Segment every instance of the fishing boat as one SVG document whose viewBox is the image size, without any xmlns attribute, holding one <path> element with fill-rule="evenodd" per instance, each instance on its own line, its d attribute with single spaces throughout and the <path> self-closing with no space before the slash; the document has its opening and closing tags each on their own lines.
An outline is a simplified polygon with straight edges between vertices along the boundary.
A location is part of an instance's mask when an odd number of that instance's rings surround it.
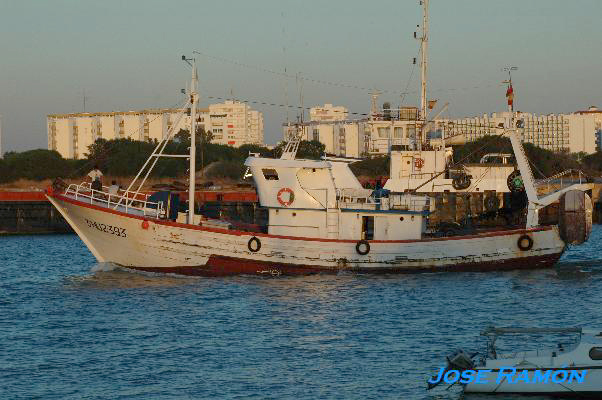
<svg viewBox="0 0 602 400">
<path fill-rule="evenodd" d="M 109 262 L 125 267 L 144 271 L 209 276 L 244 274 L 265 275 L 297 275 L 346 271 L 362 273 L 400 273 L 456 271 L 488 271 L 521 268 L 540 268 L 553 266 L 569 245 L 586 241 L 591 231 L 592 201 L 579 183 L 571 185 L 544 196 L 538 196 L 529 164 L 514 124 L 499 130 L 510 138 L 528 199 L 527 221 L 521 225 L 456 233 L 443 237 L 427 228 L 430 206 L 428 196 L 414 192 L 393 193 L 364 189 L 351 171 L 347 162 L 339 160 L 305 160 L 296 158 L 300 137 L 291 137 L 279 159 L 250 155 L 245 162 L 258 194 L 259 206 L 267 209 L 268 224 L 257 229 L 240 229 L 225 221 L 208 218 L 195 212 L 196 109 L 198 102 L 196 61 L 185 58 L 193 70 L 188 103 L 183 109 L 190 108 L 191 151 L 186 155 L 165 154 L 166 143 L 174 137 L 173 130 L 158 144 L 127 189 L 113 193 L 106 187 L 94 188 L 88 183 L 53 186 L 46 191 L 48 199 L 64 217 L 99 262 Z M 188 206 L 181 210 L 178 194 L 166 192 L 147 194 L 142 189 L 153 168 L 161 157 L 185 157 L 189 163 Z M 558 200 L 561 208 L 559 225 L 540 225 L 538 211 Z"/>
<path fill-rule="evenodd" d="M 602 398 L 602 329 L 573 327 L 563 328 L 503 328 L 489 327 L 480 334 L 487 337 L 487 350 L 482 354 L 477 353 L 470 355 L 460 349 L 447 358 L 448 366 L 441 370 L 439 376 L 448 376 L 437 383 L 451 382 L 450 378 L 464 386 L 464 392 L 471 393 L 566 395 L 572 398 Z M 540 337 L 550 335 L 577 335 L 577 340 L 567 344 L 559 343 L 554 347 L 529 351 L 522 351 L 510 354 L 499 354 L 495 342 L 500 336 Z M 456 381 L 455 376 L 461 376 L 465 377 L 463 384 L 461 378 Z M 429 389 L 434 387 L 438 384 L 430 384 Z M 479 380 L 473 377 L 479 375 Z"/>
</svg>

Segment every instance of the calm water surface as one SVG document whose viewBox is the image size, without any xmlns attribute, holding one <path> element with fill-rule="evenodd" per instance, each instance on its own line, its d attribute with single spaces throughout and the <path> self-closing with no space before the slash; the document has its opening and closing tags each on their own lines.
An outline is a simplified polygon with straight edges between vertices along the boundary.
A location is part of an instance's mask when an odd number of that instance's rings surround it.
<svg viewBox="0 0 602 400">
<path fill-rule="evenodd" d="M 602 227 L 596 227 L 588 244 L 568 251 L 559 268 L 527 272 L 431 274 L 393 276 L 352 275 L 266 278 L 246 277 L 201 279 L 138 274 L 98 264 L 75 235 L 0 237 L 0 399 L 50 398 L 55 399 L 254 398 L 461 399 L 460 387 L 425 392 L 425 381 L 442 363 L 445 356 L 455 348 L 479 350 L 483 344 L 478 332 L 489 324 L 531 326 L 602 325 Z M 501 343 L 509 349 L 519 349 L 547 343 L 539 342 Z"/>
</svg>

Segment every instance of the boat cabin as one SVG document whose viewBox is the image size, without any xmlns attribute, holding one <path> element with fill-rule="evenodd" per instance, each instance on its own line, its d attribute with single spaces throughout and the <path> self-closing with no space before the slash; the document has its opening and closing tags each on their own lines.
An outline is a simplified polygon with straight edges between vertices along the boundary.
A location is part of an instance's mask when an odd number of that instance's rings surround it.
<svg viewBox="0 0 602 400">
<path fill-rule="evenodd" d="M 510 192 L 507 182 L 508 178 L 516 169 L 512 155 L 499 153 L 486 154 L 478 163 L 470 163 L 445 171 L 452 162 L 453 151 L 451 147 L 428 150 L 391 150 L 390 179 L 385 183 L 385 188 L 393 192 L 401 192 L 417 188 L 417 192 L 428 193 L 457 192 L 475 192 L 494 191 L 502 193 Z"/>
<path fill-rule="evenodd" d="M 429 206 L 429 197 L 406 194 L 390 195 L 388 191 L 364 189 L 349 167 L 347 162 L 323 160 L 275 159 L 250 156 L 245 163 L 253 177 L 257 190 L 260 206 L 268 209 L 268 233 L 276 235 L 355 240 L 401 240 L 420 239 L 425 231 Z"/>
</svg>

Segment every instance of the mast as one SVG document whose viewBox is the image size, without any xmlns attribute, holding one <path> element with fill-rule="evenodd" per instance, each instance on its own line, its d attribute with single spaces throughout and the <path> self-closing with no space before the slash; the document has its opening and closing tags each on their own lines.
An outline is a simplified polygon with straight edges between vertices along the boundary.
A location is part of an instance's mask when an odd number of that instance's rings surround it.
<svg viewBox="0 0 602 400">
<path fill-rule="evenodd" d="M 191 104 L 190 121 L 190 156 L 189 179 L 189 185 L 188 196 L 189 200 L 188 219 L 188 224 L 194 224 L 194 218 L 195 212 L 194 208 L 195 192 L 196 145 L 196 110 L 198 99 L 197 89 L 198 83 L 198 79 L 196 65 L 196 60 L 193 56 L 191 60 L 192 74 L 190 93 Z"/>
<path fill-rule="evenodd" d="M 424 121 L 426 121 L 427 113 L 427 95 L 426 91 L 427 87 L 427 72 L 428 40 L 428 4 L 429 0 L 420 0 L 423 7 L 423 15 L 421 43 L 421 116 Z"/>
<path fill-rule="evenodd" d="M 422 120 L 422 126 L 417 130 L 416 135 L 417 137 L 414 144 L 414 149 L 420 151 L 422 150 L 422 143 L 424 139 L 427 120 L 427 109 L 428 105 L 427 96 L 427 71 L 428 59 L 427 61 L 428 53 L 428 4 L 429 0 L 419 0 L 423 8 L 423 16 L 421 36 L 418 38 L 421 42 L 421 60 L 420 64 L 421 68 L 421 93 L 420 116 L 420 120 Z M 417 34 L 414 31 L 414 37 L 417 38 Z M 416 59 L 414 57 L 414 64 Z"/>
</svg>

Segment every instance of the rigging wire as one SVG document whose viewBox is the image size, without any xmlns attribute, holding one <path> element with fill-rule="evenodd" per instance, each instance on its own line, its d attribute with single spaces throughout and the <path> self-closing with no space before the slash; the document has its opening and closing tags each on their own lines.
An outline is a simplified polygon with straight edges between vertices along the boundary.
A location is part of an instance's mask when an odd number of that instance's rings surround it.
<svg viewBox="0 0 602 400">
<path fill-rule="evenodd" d="M 282 72 L 259 66 L 249 64 L 218 56 L 211 55 L 207 53 L 196 50 L 192 52 L 206 58 L 240 67 L 276 75 L 290 79 L 300 79 L 309 82 L 329 86 L 354 89 L 370 92 L 376 89 L 373 87 L 366 87 L 358 85 L 312 78 L 305 75 L 300 77 L 295 74 L 291 74 L 286 69 Z M 501 84 L 489 84 L 483 83 L 479 85 L 450 88 L 431 89 L 430 92 L 461 91 L 495 87 L 501 86 Z M 401 96 L 403 95 L 420 93 L 418 90 L 410 91 L 406 90 L 402 92 L 384 89 L 378 89 L 379 92 L 393 94 Z"/>
<path fill-rule="evenodd" d="M 416 68 L 416 64 L 414 63 L 413 62 L 411 71 L 407 82 L 404 91 L 401 93 L 400 108 L 403 103 L 405 99 L 406 95 L 407 97 L 409 87 L 413 78 L 414 73 Z M 415 58 L 417 60 L 420 55 L 421 51 L 420 47 Z"/>
</svg>

